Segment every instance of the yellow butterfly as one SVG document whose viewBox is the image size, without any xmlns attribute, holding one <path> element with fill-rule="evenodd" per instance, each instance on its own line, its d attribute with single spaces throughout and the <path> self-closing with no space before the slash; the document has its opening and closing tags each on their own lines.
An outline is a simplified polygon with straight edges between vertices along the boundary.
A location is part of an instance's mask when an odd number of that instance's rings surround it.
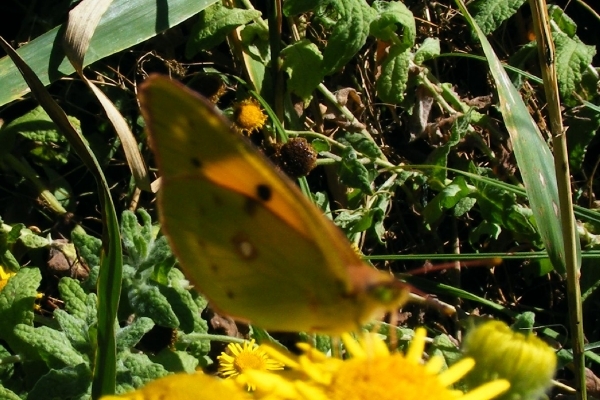
<svg viewBox="0 0 600 400">
<path fill-rule="evenodd" d="M 289 179 L 281 174 L 259 153 L 238 134 L 234 133 L 217 108 L 199 95 L 165 77 L 151 76 L 140 87 L 139 98 L 149 137 L 162 180 L 158 200 L 161 225 L 186 275 L 218 311 L 268 330 L 283 331 L 308 331 L 334 334 L 358 329 L 363 324 L 403 304 L 409 295 L 406 287 L 391 276 L 364 263 L 352 249 L 343 233 L 306 198 Z"/>
</svg>

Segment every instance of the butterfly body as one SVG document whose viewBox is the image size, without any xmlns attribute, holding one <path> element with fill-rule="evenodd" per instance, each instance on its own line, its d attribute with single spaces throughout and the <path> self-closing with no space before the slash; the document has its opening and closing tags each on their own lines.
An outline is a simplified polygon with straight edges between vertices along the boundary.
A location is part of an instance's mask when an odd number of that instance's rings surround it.
<svg viewBox="0 0 600 400">
<path fill-rule="evenodd" d="M 238 319 L 248 321 L 268 330 L 336 333 L 353 330 L 383 312 L 395 308 L 406 299 L 406 289 L 392 277 L 365 264 L 351 248 L 343 234 L 286 178 L 244 140 L 229 129 L 229 125 L 212 104 L 184 87 L 157 75 L 149 78 L 140 89 L 140 101 L 150 140 L 162 178 L 158 201 L 161 225 L 186 275 L 219 311 Z"/>
</svg>

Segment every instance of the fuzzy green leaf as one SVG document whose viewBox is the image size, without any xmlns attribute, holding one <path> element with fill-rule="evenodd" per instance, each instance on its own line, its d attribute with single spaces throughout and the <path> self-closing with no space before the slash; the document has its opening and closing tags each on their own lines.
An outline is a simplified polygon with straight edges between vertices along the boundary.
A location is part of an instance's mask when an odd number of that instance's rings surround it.
<svg viewBox="0 0 600 400">
<path fill-rule="evenodd" d="M 403 43 L 405 49 L 411 48 L 415 45 L 416 31 L 416 26 L 414 17 L 412 13 L 404 3 L 400 2 L 391 2 L 375 1 L 372 6 L 378 15 L 370 24 L 370 33 L 379 39 L 389 42 L 394 42 L 394 38 L 398 36 L 396 32 L 401 26 L 403 31 L 402 36 L 401 43 Z"/>
<path fill-rule="evenodd" d="M 167 275 L 176 262 L 175 258 L 171 250 L 166 237 L 162 236 L 152 243 L 148 256 L 141 263 L 138 268 L 138 273 L 153 267 L 152 276 L 156 281 L 164 284 L 168 284 Z"/>
<path fill-rule="evenodd" d="M 100 261 L 100 255 L 102 247 L 102 241 L 99 239 L 87 234 L 77 230 L 73 230 L 71 234 L 72 241 L 77 249 L 78 253 L 85 261 L 90 267 L 99 265 Z"/>
<path fill-rule="evenodd" d="M 88 366 L 84 363 L 74 366 L 69 366 L 58 370 L 54 369 L 50 371 L 39 379 L 31 390 L 28 395 L 29 399 L 43 400 L 66 399 L 73 399 L 88 398 L 91 393 L 91 386 L 92 374 Z"/>
<path fill-rule="evenodd" d="M 332 0 L 285 0 L 283 3 L 283 11 L 285 16 L 293 16 L 302 13 L 324 6 L 328 3 L 332 2 Z"/>
<path fill-rule="evenodd" d="M 336 71 L 346 64 L 362 47 L 366 42 L 369 32 L 369 26 L 374 16 L 374 11 L 368 6 L 364 0 L 347 0 L 334 2 L 338 15 L 338 19 L 328 40 L 328 44 L 323 53 L 323 74 L 328 75 Z"/>
<path fill-rule="evenodd" d="M 0 399 L 3 400 L 23 400 L 19 396 L 7 388 L 5 388 L 0 382 Z"/>
<path fill-rule="evenodd" d="M 118 354 L 117 375 L 117 393 L 134 390 L 152 381 L 170 374 L 162 365 L 152 362 L 147 355 L 138 353 L 136 354 L 126 351 Z"/>
<path fill-rule="evenodd" d="M 573 92 L 579 92 L 583 73 L 589 66 L 596 52 L 595 47 L 586 45 L 580 41 L 577 37 L 571 38 L 566 34 L 561 32 L 553 32 L 552 34 L 556 49 L 556 69 L 560 95 L 566 105 L 575 105 L 579 101 L 573 96 Z"/>
<path fill-rule="evenodd" d="M 589 145 L 596 135 L 596 133 L 600 127 L 600 112 L 596 109 L 585 107 L 569 111 L 565 117 L 565 121 L 564 125 L 568 127 L 567 134 L 567 147 L 569 151 L 569 163 L 572 172 L 581 171 L 583 162 Z"/>
<path fill-rule="evenodd" d="M 514 15 L 519 8 L 525 3 L 525 0 L 474 0 L 468 7 L 478 25 L 486 35 L 490 34 L 500 26 L 502 22 Z"/>
<path fill-rule="evenodd" d="M 21 242 L 26 248 L 31 249 L 36 249 L 45 248 L 51 245 L 52 240 L 48 238 L 40 236 L 37 234 L 33 233 L 30 229 L 26 228 L 22 224 L 18 224 L 19 227 L 18 232 L 18 237 Z M 12 234 L 17 226 L 14 226 L 11 230 L 11 234 Z"/>
<path fill-rule="evenodd" d="M 372 194 L 370 174 L 365 166 L 358 160 L 356 151 L 352 148 L 348 148 L 343 151 L 342 160 L 339 166 L 339 176 L 341 182 L 350 187 L 357 188 L 368 194 Z"/>
<path fill-rule="evenodd" d="M 159 325 L 170 328 L 175 328 L 179 327 L 180 323 L 169 302 L 160 292 L 158 287 L 139 282 L 138 284 L 129 288 L 128 295 L 130 303 L 135 312 L 139 316 L 145 316 L 151 318 Z"/>
<path fill-rule="evenodd" d="M 393 104 L 399 104 L 403 101 L 408 79 L 410 61 L 412 57 L 410 50 L 401 45 L 394 45 L 390 47 L 389 53 L 383 62 L 381 74 L 377 80 L 376 84 L 377 94 L 382 101 Z"/>
<path fill-rule="evenodd" d="M 440 43 L 439 38 L 429 38 L 428 36 L 414 54 L 414 60 L 415 64 L 420 65 L 425 61 L 429 60 L 434 58 L 440 54 Z"/>
<path fill-rule="evenodd" d="M 434 338 L 428 353 L 432 356 L 440 356 L 446 361 L 446 365 L 451 365 L 458 361 L 462 358 L 462 353 L 452 341 L 448 335 L 442 334 Z"/>
<path fill-rule="evenodd" d="M 86 301 L 88 295 L 84 291 L 77 280 L 68 277 L 64 277 L 59 281 L 58 288 L 65 305 L 65 310 L 83 321 L 87 320 L 88 313 Z"/>
<path fill-rule="evenodd" d="M 53 162 L 62 165 L 66 164 L 70 148 L 68 141 L 41 106 L 38 106 L 28 113 L 8 123 L 2 130 L 2 135 L 18 135 L 30 141 L 34 146 L 30 151 L 36 160 L 42 163 L 49 162 Z M 72 125 L 80 132 L 80 123 L 76 118 L 68 117 Z"/>
<path fill-rule="evenodd" d="M 73 347 L 64 333 L 45 326 L 34 328 L 28 325 L 18 324 L 14 329 L 14 334 L 26 343 L 39 354 L 49 368 L 61 368 L 80 364 L 86 361 L 77 350 Z"/>
<path fill-rule="evenodd" d="M 82 352 L 87 353 L 90 348 L 91 339 L 88 335 L 88 326 L 85 320 L 80 319 L 73 315 L 72 315 L 61 309 L 56 309 L 53 313 L 54 318 L 56 319 L 65 335 L 73 346 L 75 348 Z"/>
<path fill-rule="evenodd" d="M 122 213 L 121 232 L 124 249 L 128 254 L 127 263 L 136 267 L 149 255 L 149 249 L 152 245 L 153 239 L 152 225 L 150 216 L 145 210 L 139 209 L 138 213 L 143 222 L 141 225 L 133 212 L 127 210 Z"/>
<path fill-rule="evenodd" d="M 197 369 L 199 363 L 198 359 L 186 352 L 182 351 L 173 351 L 169 349 L 164 349 L 155 356 L 149 356 L 152 361 L 161 365 L 166 369 L 171 372 L 177 373 L 181 372 L 190 373 L 194 373 Z"/>
<path fill-rule="evenodd" d="M 549 17 L 555 22 L 560 30 L 568 35 L 568 36 L 572 38 L 576 35 L 577 26 L 573 20 L 559 7 L 555 5 L 548 5 L 548 11 Z"/>
<path fill-rule="evenodd" d="M 138 317 L 134 322 L 129 325 L 119 329 L 116 335 L 117 343 L 117 351 L 120 352 L 134 347 L 141 340 L 143 336 L 153 328 L 156 324 L 150 318 L 144 317 Z"/>
<path fill-rule="evenodd" d="M 471 190 L 467 186 L 465 179 L 462 177 L 457 177 L 452 183 L 448 185 L 441 191 L 428 203 L 423 212 L 427 223 L 431 223 L 435 222 L 441 218 L 444 211 L 453 207 L 462 199 L 471 194 Z"/>
<path fill-rule="evenodd" d="M 285 48 L 281 51 L 281 56 L 283 60 L 282 69 L 286 71 L 289 76 L 288 85 L 288 89 L 304 100 L 310 99 L 313 91 L 321 82 L 323 78 L 322 67 L 323 56 L 316 45 L 305 39 L 304 39 Z"/>
<path fill-rule="evenodd" d="M 530 332 L 534 326 L 535 322 L 535 314 L 532 312 L 525 312 L 515 317 L 515 322 L 511 325 L 511 329 L 516 332 L 525 333 Z"/>
<path fill-rule="evenodd" d="M 360 133 L 346 133 L 338 139 L 339 142 L 347 146 L 350 146 L 358 152 L 369 158 L 374 159 L 382 156 L 382 153 L 378 146 L 374 142 L 370 140 L 364 135 Z"/>
<path fill-rule="evenodd" d="M 161 293 L 167 300 L 171 307 L 173 312 L 177 317 L 179 324 L 178 328 L 187 333 L 191 333 L 200 322 L 200 313 L 201 311 L 197 306 L 189 290 L 176 285 L 170 286 L 165 286 L 161 285 L 159 288 Z"/>
<path fill-rule="evenodd" d="M 41 281 L 41 274 L 39 269 L 35 268 L 21 268 L 16 275 L 9 279 L 7 284 L 0 292 L 0 338 L 5 340 L 13 350 L 18 351 L 18 345 L 14 345 L 14 334 L 13 327 L 19 324 L 26 324 L 33 327 L 34 309 L 34 304 L 39 286 Z"/>
<path fill-rule="evenodd" d="M 255 10 L 245 10 L 237 8 L 227 8 L 219 2 L 207 8 L 201 13 L 198 22 L 194 25 L 185 49 L 185 54 L 187 58 L 191 58 L 202 50 L 209 50 L 223 42 L 228 34 L 237 27 L 247 24 L 254 19 L 260 18 L 262 12 Z"/>
</svg>

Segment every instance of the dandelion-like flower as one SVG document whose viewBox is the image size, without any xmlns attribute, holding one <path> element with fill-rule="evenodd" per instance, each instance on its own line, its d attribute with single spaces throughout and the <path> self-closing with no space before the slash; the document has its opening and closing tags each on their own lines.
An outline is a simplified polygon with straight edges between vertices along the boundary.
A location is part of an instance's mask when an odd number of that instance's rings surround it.
<svg viewBox="0 0 600 400">
<path fill-rule="evenodd" d="M 282 370 L 284 365 L 278 361 L 272 359 L 262 350 L 256 344 L 253 338 L 250 342 L 245 342 L 243 346 L 237 343 L 231 343 L 227 346 L 227 350 L 230 354 L 224 352 L 218 357 L 219 365 L 218 371 L 221 376 L 227 378 L 232 378 L 240 376 L 250 370 L 266 371 L 277 370 Z M 248 384 L 248 390 L 255 390 L 254 385 Z"/>
<path fill-rule="evenodd" d="M 12 272 L 6 269 L 1 265 L 0 266 L 0 290 L 2 290 L 6 285 L 11 277 L 15 276 L 17 274 L 14 272 Z"/>
<path fill-rule="evenodd" d="M 204 375 L 201 371 L 193 374 L 189 374 L 181 373 L 167 376 L 151 382 L 142 388 L 135 391 L 119 395 L 105 396 L 101 397 L 101 400 L 155 400 L 159 399 L 170 400 L 239 400 L 248 399 L 246 392 L 231 382 L 220 380 L 213 376 Z"/>
<path fill-rule="evenodd" d="M 248 371 L 246 376 L 258 389 L 258 393 L 264 392 L 281 399 L 339 400 L 363 400 L 367 399 L 390 400 L 488 400 L 507 390 L 510 385 L 508 381 L 500 379 L 490 381 L 465 394 L 452 389 L 451 385 L 457 382 L 473 368 L 475 362 L 470 358 L 463 359 L 446 370 L 440 373 L 444 363 L 442 358 L 433 356 L 426 364 L 422 360 L 426 334 L 425 329 L 418 329 L 406 354 L 390 353 L 385 343 L 374 334 L 367 334 L 357 341 L 347 334 L 343 335 L 342 339 L 351 358 L 347 360 L 331 358 L 306 344 L 299 344 L 304 353 L 299 356 L 281 352 L 271 347 L 263 347 L 268 354 L 291 368 L 296 375 L 291 378 L 262 371 Z"/>
<path fill-rule="evenodd" d="M 262 110 L 258 101 L 253 98 L 249 98 L 235 104 L 233 108 L 233 126 L 238 132 L 249 134 L 263 127 L 267 119 L 267 117 Z"/>
<path fill-rule="evenodd" d="M 549 387 L 555 372 L 557 363 L 555 351 L 543 341 L 532 334 L 524 334 L 514 331 L 501 321 L 491 321 L 483 324 L 470 331 L 463 342 L 463 351 L 465 355 L 474 358 L 477 364 L 477 369 L 471 372 L 467 377 L 467 383 L 474 385 L 492 379 L 502 378 L 508 380 L 511 384 L 511 388 L 499 399 L 535 399 L 540 397 Z"/>
</svg>

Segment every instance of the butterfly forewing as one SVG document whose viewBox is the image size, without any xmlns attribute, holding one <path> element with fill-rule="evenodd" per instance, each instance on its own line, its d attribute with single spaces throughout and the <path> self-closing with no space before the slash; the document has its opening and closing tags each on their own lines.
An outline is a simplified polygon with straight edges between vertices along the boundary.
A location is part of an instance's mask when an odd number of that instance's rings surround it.
<svg viewBox="0 0 600 400">
<path fill-rule="evenodd" d="M 161 77 L 149 77 L 140 90 L 140 101 L 162 180 L 159 204 L 161 224 L 184 270 L 192 281 L 222 312 L 272 330 L 336 332 L 355 329 L 375 312 L 390 306 L 379 304 L 369 296 L 369 291 L 378 285 L 388 285 L 392 278 L 364 264 L 348 244 L 343 234 L 312 205 L 289 180 L 276 171 L 269 162 L 238 135 L 231 132 L 227 123 L 213 105 L 184 87 Z"/>
</svg>

